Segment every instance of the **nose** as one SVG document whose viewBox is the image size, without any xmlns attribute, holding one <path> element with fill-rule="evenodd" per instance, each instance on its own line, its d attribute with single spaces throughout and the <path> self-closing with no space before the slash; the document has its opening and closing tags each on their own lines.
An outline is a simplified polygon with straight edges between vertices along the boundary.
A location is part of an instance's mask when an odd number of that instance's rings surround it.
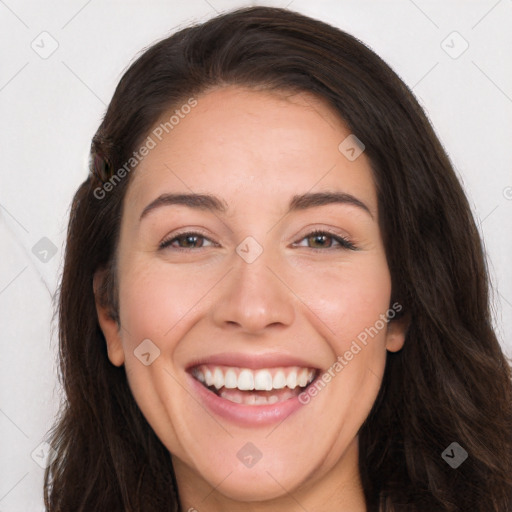
<svg viewBox="0 0 512 512">
<path fill-rule="evenodd" d="M 255 261 L 248 263 L 236 254 L 233 270 L 228 273 L 220 296 L 213 306 L 213 321 L 219 327 L 223 328 L 238 329 L 242 332 L 254 334 L 261 333 L 270 328 L 280 329 L 293 323 L 295 315 L 294 295 L 286 284 L 286 280 L 278 266 L 267 258 L 264 251 Z"/>
</svg>

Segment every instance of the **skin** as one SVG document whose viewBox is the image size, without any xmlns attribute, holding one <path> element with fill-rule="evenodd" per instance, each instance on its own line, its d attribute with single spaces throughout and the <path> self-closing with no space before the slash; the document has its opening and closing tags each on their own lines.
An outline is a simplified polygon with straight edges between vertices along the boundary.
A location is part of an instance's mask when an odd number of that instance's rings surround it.
<svg viewBox="0 0 512 512">
<path fill-rule="evenodd" d="M 363 330 L 373 325 L 391 306 L 391 281 L 378 223 L 377 197 L 369 162 L 364 153 L 350 162 L 337 147 L 351 132 L 323 100 L 309 94 L 279 94 L 231 86 L 209 91 L 197 98 L 198 103 L 139 164 L 125 197 L 118 251 L 118 273 L 121 329 L 97 301 L 98 316 L 112 364 L 125 366 L 133 396 L 153 429 L 172 455 L 183 510 L 212 511 L 366 511 L 358 468 L 358 430 L 369 413 L 381 384 L 387 352 L 401 350 L 407 327 L 402 321 L 390 321 L 311 401 L 277 425 L 248 427 L 235 424 L 204 410 L 191 389 L 184 369 L 195 358 L 226 352 L 256 354 L 280 352 L 300 357 L 326 372 Z M 169 193 L 210 193 L 227 202 L 226 212 L 196 209 L 181 205 L 168 205 L 153 209 L 139 221 L 142 210 L 160 194 Z M 325 191 L 350 193 L 367 206 L 370 212 L 351 204 L 328 204 L 286 214 L 289 201 L 296 194 Z M 249 235 L 264 249 L 256 260 L 249 264 L 234 250 Z M 146 367 L 133 352 L 144 338 L 156 344 L 161 354 Z M 249 469 L 235 455 L 249 441 L 263 454 L 261 460 Z M 342 249 L 334 239 L 307 237 L 315 228 L 348 238 L 359 250 Z M 176 241 L 173 246 L 159 250 L 159 243 L 185 232 L 200 231 L 196 244 Z M 99 270 L 93 279 L 96 290 L 103 274 Z"/>
</svg>

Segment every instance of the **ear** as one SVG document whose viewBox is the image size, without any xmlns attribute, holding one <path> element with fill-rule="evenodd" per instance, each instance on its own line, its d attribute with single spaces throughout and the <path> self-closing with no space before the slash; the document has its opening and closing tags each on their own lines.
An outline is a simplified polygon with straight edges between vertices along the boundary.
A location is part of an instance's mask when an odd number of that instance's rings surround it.
<svg viewBox="0 0 512 512">
<path fill-rule="evenodd" d="M 110 308 L 105 303 L 105 299 L 102 295 L 101 291 L 103 287 L 104 280 L 107 272 L 105 268 L 101 268 L 96 271 L 93 277 L 93 288 L 99 325 L 104 335 L 106 341 L 109 360 L 116 366 L 122 366 L 124 362 L 124 353 L 120 333 L 120 327 L 111 314 Z"/>
<path fill-rule="evenodd" d="M 390 352 L 396 352 L 402 349 L 404 344 L 406 335 L 410 324 L 410 318 L 409 314 L 404 314 L 397 318 L 391 319 L 388 323 L 386 335 L 386 349 Z"/>
</svg>

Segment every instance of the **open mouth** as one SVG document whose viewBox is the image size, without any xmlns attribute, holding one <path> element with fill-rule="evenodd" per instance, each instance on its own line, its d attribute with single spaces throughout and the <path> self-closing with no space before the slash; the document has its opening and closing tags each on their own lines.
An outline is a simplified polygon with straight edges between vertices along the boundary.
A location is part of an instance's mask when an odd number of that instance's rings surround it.
<svg viewBox="0 0 512 512">
<path fill-rule="evenodd" d="M 253 369 L 215 365 L 198 365 L 190 369 L 191 375 L 210 391 L 222 398 L 238 404 L 251 405 L 266 405 L 278 403 L 296 397 L 308 387 L 315 379 L 319 373 L 319 369 L 293 366 L 284 367 Z"/>
</svg>

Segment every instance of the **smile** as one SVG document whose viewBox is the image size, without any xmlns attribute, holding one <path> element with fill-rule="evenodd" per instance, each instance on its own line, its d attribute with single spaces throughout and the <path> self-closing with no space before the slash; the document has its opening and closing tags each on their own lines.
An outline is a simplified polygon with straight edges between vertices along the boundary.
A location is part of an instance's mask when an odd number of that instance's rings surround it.
<svg viewBox="0 0 512 512">
<path fill-rule="evenodd" d="M 205 387 L 219 397 L 234 403 L 253 406 L 274 404 L 295 398 L 314 380 L 318 373 L 317 369 L 297 366 L 254 369 L 216 365 L 199 365 L 191 369 L 191 375 Z"/>
</svg>

